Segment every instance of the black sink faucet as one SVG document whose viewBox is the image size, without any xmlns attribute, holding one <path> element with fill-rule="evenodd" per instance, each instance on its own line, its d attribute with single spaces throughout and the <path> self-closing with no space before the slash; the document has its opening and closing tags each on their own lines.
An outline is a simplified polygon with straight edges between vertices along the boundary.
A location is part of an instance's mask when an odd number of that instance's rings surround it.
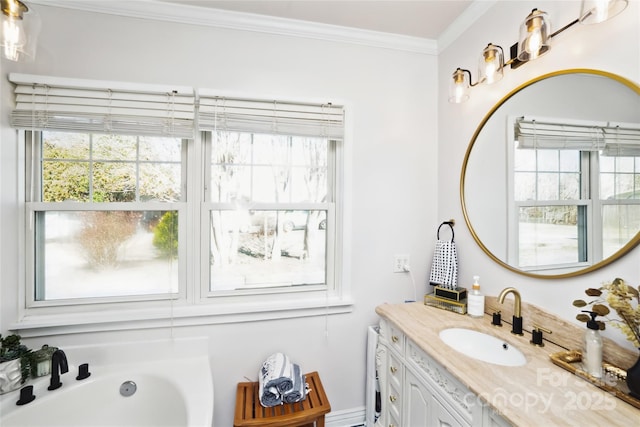
<svg viewBox="0 0 640 427">
<path fill-rule="evenodd" d="M 51 376 L 50 385 L 47 390 L 54 390 L 61 387 L 62 383 L 60 380 L 60 374 L 67 373 L 68 371 L 68 364 L 67 359 L 65 354 L 62 350 L 58 349 L 53 353 L 51 361 Z"/>
</svg>

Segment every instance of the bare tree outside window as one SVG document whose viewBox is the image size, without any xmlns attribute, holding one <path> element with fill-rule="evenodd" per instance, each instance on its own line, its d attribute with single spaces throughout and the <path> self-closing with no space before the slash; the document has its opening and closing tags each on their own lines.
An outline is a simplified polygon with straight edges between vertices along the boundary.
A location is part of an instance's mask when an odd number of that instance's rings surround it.
<svg viewBox="0 0 640 427">
<path fill-rule="evenodd" d="M 211 254 L 212 290 L 227 290 L 258 286 L 290 286 L 325 282 L 327 212 L 326 207 L 328 180 L 328 140 L 320 138 L 301 137 L 233 132 L 219 132 L 213 138 L 211 172 L 211 199 L 216 207 L 211 210 Z"/>
</svg>

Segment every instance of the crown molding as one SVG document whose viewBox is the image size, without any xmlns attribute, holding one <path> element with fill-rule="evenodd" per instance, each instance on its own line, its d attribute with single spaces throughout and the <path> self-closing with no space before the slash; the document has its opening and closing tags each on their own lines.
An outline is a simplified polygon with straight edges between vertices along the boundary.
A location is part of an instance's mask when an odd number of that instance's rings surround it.
<svg viewBox="0 0 640 427">
<path fill-rule="evenodd" d="M 474 0 L 460 15 L 440 36 L 437 41 L 438 51 L 441 52 L 443 51 L 460 36 L 486 12 L 498 2 L 498 0 Z"/>
<path fill-rule="evenodd" d="M 137 18 L 197 25 L 244 31 L 249 31 L 346 43 L 432 55 L 438 55 L 438 47 L 435 40 L 319 23 L 239 12 L 170 3 L 154 0 L 83 0 L 30 0 L 29 3 L 50 7 L 57 7 Z"/>
</svg>

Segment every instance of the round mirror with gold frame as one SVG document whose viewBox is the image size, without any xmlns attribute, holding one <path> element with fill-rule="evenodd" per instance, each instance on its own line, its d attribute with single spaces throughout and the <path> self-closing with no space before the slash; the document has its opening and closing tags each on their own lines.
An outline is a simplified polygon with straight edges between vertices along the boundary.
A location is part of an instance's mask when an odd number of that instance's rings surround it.
<svg viewBox="0 0 640 427">
<path fill-rule="evenodd" d="M 561 278 L 581 275 L 609 264 L 626 254 L 640 242 L 640 86 L 625 78 L 605 71 L 586 69 L 569 69 L 542 75 L 516 88 L 505 96 L 486 114 L 473 135 L 463 162 L 460 185 L 461 201 L 464 218 L 475 241 L 490 258 L 511 271 L 537 278 Z"/>
</svg>

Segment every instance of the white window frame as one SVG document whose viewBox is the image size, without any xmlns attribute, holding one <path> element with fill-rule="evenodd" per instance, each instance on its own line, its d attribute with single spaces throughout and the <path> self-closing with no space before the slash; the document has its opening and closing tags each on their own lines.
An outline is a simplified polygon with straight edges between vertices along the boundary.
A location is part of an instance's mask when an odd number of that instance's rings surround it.
<svg viewBox="0 0 640 427">
<path fill-rule="evenodd" d="M 345 206 L 345 151 L 343 142 L 336 143 L 334 194 L 335 205 L 328 205 L 327 212 L 335 232 L 327 235 L 327 246 L 333 262 L 327 262 L 327 276 L 335 281 L 329 286 L 310 286 L 302 292 L 287 292 L 267 290 L 260 293 L 217 295 L 208 291 L 209 282 L 202 279 L 207 266 L 203 266 L 198 255 L 205 245 L 202 238 L 196 235 L 196 224 L 203 224 L 204 196 L 202 189 L 204 177 L 203 150 L 203 133 L 197 132 L 193 139 L 184 140 L 187 147 L 185 174 L 186 179 L 185 206 L 178 203 L 142 203 L 135 207 L 128 203 L 88 204 L 84 207 L 79 203 L 57 203 L 54 210 L 112 210 L 118 208 L 152 210 L 179 209 L 181 221 L 179 225 L 180 236 L 186 236 L 180 241 L 178 266 L 180 281 L 179 292 L 173 295 L 103 298 L 99 300 L 35 301 L 33 239 L 32 220 L 34 212 L 45 207 L 41 202 L 30 202 L 26 193 L 29 189 L 27 161 L 32 161 L 31 154 L 26 148 L 28 130 L 17 130 L 19 185 L 20 190 L 19 199 L 21 235 L 19 241 L 20 252 L 26 255 L 19 272 L 18 295 L 18 318 L 8 326 L 25 337 L 84 332 L 225 323 L 327 315 L 350 312 L 352 308 L 349 285 L 345 278 L 349 276 L 342 261 L 347 254 L 344 230 Z"/>
<path fill-rule="evenodd" d="M 640 199 L 625 200 L 615 199 L 610 201 L 601 199 L 600 190 L 600 167 L 598 156 L 591 155 L 598 150 L 606 149 L 605 144 L 627 144 L 622 148 L 630 151 L 631 155 L 640 155 L 639 133 L 636 125 L 572 120 L 563 120 L 535 117 L 527 117 L 528 120 L 539 120 L 547 124 L 551 133 L 563 132 L 565 124 L 569 124 L 569 131 L 578 134 L 576 139 L 580 145 L 580 161 L 583 176 L 580 199 L 574 200 L 556 200 L 516 201 L 514 187 L 514 159 L 517 141 L 514 130 L 519 119 L 524 117 L 508 116 L 507 121 L 507 171 L 507 189 L 509 233 L 508 238 L 508 257 L 512 265 L 519 265 L 519 207 L 554 206 L 585 206 L 587 221 L 586 230 L 586 241 L 587 261 L 564 264 L 542 265 L 531 267 L 518 267 L 524 271 L 532 272 L 545 271 L 563 272 L 591 266 L 595 260 L 603 258 L 603 237 L 602 210 L 604 205 L 640 205 Z M 615 137 L 619 128 L 623 128 L 624 136 L 619 141 Z M 603 136 L 593 140 L 589 140 L 598 129 Z M 528 139 L 526 143 L 532 144 Z"/>
<path fill-rule="evenodd" d="M 258 287 L 240 291 L 210 291 L 210 266 L 208 260 L 210 248 L 210 233 L 202 233 L 200 254 L 201 258 L 201 286 L 200 293 L 203 298 L 212 302 L 244 298 L 248 295 L 260 295 L 264 298 L 276 298 L 281 299 L 283 295 L 293 295 L 304 292 L 306 298 L 339 298 L 341 293 L 340 268 L 338 261 L 342 258 L 340 233 L 337 232 L 342 215 L 339 211 L 342 204 L 337 201 L 342 199 L 342 184 L 339 172 L 339 165 L 343 164 L 343 144 L 339 141 L 329 139 L 328 144 L 329 153 L 327 169 L 328 181 L 327 186 L 332 200 L 318 203 L 251 203 L 251 210 L 326 210 L 327 214 L 326 240 L 325 285 L 307 285 L 288 288 L 276 287 Z M 236 206 L 232 204 L 215 202 L 203 200 L 201 204 L 201 230 L 209 229 L 210 214 L 211 210 L 236 210 Z M 205 162 L 210 163 L 213 132 L 205 131 L 202 136 L 204 143 L 204 156 Z M 205 167 L 204 179 L 206 183 L 210 182 L 209 168 Z"/>
<path fill-rule="evenodd" d="M 74 211 L 83 212 L 106 211 L 177 211 L 179 220 L 178 229 L 178 235 L 184 235 L 186 231 L 185 219 L 190 208 L 186 202 L 185 186 L 181 189 L 182 201 L 176 202 L 107 202 L 103 203 L 66 201 L 60 202 L 47 202 L 29 199 L 42 192 L 42 179 L 40 167 L 36 167 L 39 171 L 33 170 L 42 158 L 41 152 L 43 135 L 42 131 L 26 131 L 26 158 L 34 160 L 25 166 L 26 189 L 32 189 L 32 196 L 26 196 L 26 214 L 29 225 L 26 229 L 26 257 L 29 267 L 26 274 L 27 282 L 35 286 L 26 286 L 26 308 L 64 306 L 75 306 L 110 303 L 165 300 L 171 298 L 185 299 L 185 288 L 179 289 L 176 295 L 168 294 L 154 294 L 123 296 L 47 300 L 37 300 L 38 288 L 44 284 L 38 283 L 36 276 L 38 266 L 36 262 L 37 244 L 36 236 L 38 225 L 37 212 L 57 212 Z M 178 247 L 178 259 L 175 266 L 178 270 L 178 280 L 182 283 L 186 283 L 184 259 L 188 257 L 183 244 Z M 181 166 L 181 183 L 186 182 L 186 156 L 188 140 L 182 139 Z M 81 163 L 88 161 L 84 159 L 76 162 Z M 32 184 L 29 179 L 35 180 Z"/>
</svg>

